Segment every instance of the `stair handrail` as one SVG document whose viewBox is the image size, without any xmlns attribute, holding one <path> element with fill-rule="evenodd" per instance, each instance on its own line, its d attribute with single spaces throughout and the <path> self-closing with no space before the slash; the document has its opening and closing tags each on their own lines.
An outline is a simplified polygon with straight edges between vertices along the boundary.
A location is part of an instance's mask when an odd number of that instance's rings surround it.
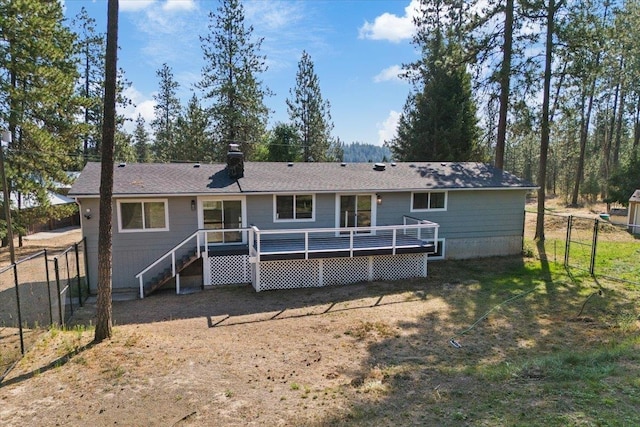
<svg viewBox="0 0 640 427">
<path fill-rule="evenodd" d="M 144 299 L 144 284 L 143 275 L 171 255 L 172 261 L 172 276 L 175 276 L 176 272 L 176 259 L 175 254 L 177 250 L 196 237 L 197 256 L 201 257 L 200 244 L 200 235 L 204 230 L 197 230 L 164 254 L 156 259 L 156 260 L 134 276 L 139 280 L 140 299 Z"/>
</svg>

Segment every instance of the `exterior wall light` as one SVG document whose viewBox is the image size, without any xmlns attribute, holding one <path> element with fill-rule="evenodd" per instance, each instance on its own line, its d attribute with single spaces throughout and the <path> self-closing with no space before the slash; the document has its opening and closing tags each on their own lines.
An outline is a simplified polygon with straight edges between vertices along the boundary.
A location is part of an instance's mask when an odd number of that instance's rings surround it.
<svg viewBox="0 0 640 427">
<path fill-rule="evenodd" d="M 89 209 L 88 207 L 83 215 L 87 220 L 90 220 L 92 216 L 91 211 L 90 207 Z"/>
<path fill-rule="evenodd" d="M 382 198 L 380 194 L 376 194 L 376 201 L 377 205 L 381 205 L 382 203 Z"/>
<path fill-rule="evenodd" d="M 193 199 L 191 201 L 191 210 L 194 211 L 196 210 L 196 201 L 197 200 Z"/>
</svg>

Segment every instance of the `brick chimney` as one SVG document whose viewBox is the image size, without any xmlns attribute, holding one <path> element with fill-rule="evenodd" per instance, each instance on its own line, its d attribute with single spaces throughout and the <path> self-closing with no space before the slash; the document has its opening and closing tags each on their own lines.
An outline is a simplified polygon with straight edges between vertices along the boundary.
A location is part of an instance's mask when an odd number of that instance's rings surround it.
<svg viewBox="0 0 640 427">
<path fill-rule="evenodd" d="M 241 152 L 238 144 L 233 143 L 229 144 L 229 148 L 227 154 L 227 167 L 228 173 L 230 178 L 234 179 L 238 179 L 244 177 L 244 157 L 242 152 Z"/>
</svg>

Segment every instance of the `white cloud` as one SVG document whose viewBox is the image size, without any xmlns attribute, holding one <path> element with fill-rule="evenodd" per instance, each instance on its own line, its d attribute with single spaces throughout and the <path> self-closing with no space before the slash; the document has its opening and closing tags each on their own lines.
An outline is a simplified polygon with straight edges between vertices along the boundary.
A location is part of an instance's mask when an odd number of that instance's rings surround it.
<svg viewBox="0 0 640 427">
<path fill-rule="evenodd" d="M 157 0 L 119 0 L 119 10 L 127 12 L 129 11 L 133 12 L 142 10 L 148 7 L 153 4 Z"/>
<path fill-rule="evenodd" d="M 419 11 L 419 0 L 411 0 L 410 4 L 406 7 L 404 16 L 399 16 L 389 13 L 384 13 L 374 19 L 373 23 L 366 21 L 359 30 L 359 38 L 363 39 L 382 40 L 386 40 L 397 43 L 403 40 L 409 39 L 413 36 L 415 29 L 413 21 L 414 17 L 418 15 Z"/>
<path fill-rule="evenodd" d="M 166 0 L 162 7 L 166 11 L 190 11 L 196 9 L 196 5 L 194 0 Z"/>
<path fill-rule="evenodd" d="M 378 145 L 382 146 L 386 140 L 387 142 L 396 136 L 396 130 L 401 113 L 391 110 L 388 116 L 383 123 L 377 123 L 378 133 Z"/>
<path fill-rule="evenodd" d="M 246 20 L 254 23 L 255 26 L 267 31 L 286 30 L 293 25 L 300 22 L 305 14 L 303 9 L 304 5 L 296 2 L 282 1 L 251 1 L 243 3 Z"/>
<path fill-rule="evenodd" d="M 377 83 L 388 81 L 403 81 L 399 76 L 400 74 L 406 72 L 398 65 L 394 65 L 383 70 L 373 78 L 374 82 Z"/>
<path fill-rule="evenodd" d="M 132 101 L 133 105 L 129 105 L 124 108 L 119 108 L 118 113 L 123 115 L 127 120 L 124 125 L 125 130 L 130 133 L 132 133 L 135 127 L 135 121 L 140 113 L 148 126 L 150 122 L 154 117 L 154 107 L 157 103 L 150 96 L 146 96 L 138 90 L 132 85 L 124 90 L 123 95 Z"/>
</svg>

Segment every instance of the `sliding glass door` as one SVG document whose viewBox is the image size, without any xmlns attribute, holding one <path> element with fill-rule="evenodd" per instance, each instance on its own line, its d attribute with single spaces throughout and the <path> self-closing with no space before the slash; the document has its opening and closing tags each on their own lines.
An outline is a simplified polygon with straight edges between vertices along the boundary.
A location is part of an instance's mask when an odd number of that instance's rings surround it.
<svg viewBox="0 0 640 427">
<path fill-rule="evenodd" d="M 243 242 L 243 233 L 236 230 L 243 227 L 242 200 L 223 200 L 211 200 L 202 202 L 202 206 L 203 228 L 207 230 L 221 230 L 221 232 L 211 233 L 207 233 L 207 243 L 215 244 L 238 243 Z M 233 231 L 223 231 L 225 230 L 235 230 Z"/>
</svg>

